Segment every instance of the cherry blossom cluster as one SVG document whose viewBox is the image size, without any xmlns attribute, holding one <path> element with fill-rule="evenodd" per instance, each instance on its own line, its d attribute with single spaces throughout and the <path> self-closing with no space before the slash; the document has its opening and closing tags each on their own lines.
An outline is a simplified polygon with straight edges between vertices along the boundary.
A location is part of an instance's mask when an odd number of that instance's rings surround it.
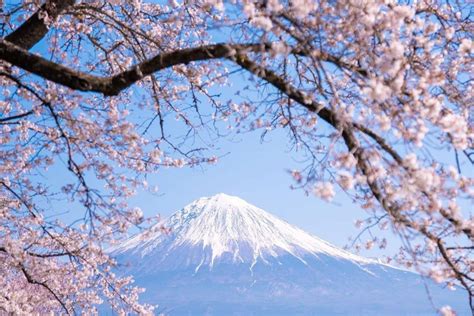
<svg viewBox="0 0 474 316">
<path fill-rule="evenodd" d="M 0 43 L 0 265 L 0 286 L 6 289 L 0 296 L 0 309 L 10 313 L 82 312 L 95 314 L 102 301 L 120 312 L 148 313 L 154 308 L 139 303 L 139 289 L 133 286 L 133 279 L 115 274 L 116 262 L 106 252 L 107 247 L 121 240 L 130 229 L 145 229 L 149 223 L 141 210 L 130 204 L 129 199 L 141 190 L 156 191 L 147 181 L 147 175 L 168 168 L 180 168 L 218 162 L 220 153 L 213 151 L 217 138 L 260 129 L 264 136 L 276 129 L 286 130 L 290 147 L 302 162 L 300 169 L 290 171 L 295 187 L 329 202 L 346 193 L 368 213 L 368 218 L 357 222 L 362 234 L 356 237 L 356 248 L 386 248 L 385 230 L 397 234 L 406 246 L 391 259 L 465 292 L 473 309 L 474 278 L 472 260 L 474 229 L 472 214 L 466 207 L 474 198 L 474 179 L 469 175 L 474 163 L 473 85 L 472 80 L 474 46 L 468 3 L 441 1 L 383 1 L 247 0 L 231 1 L 213 0 L 153 2 L 134 0 L 93 1 L 49 0 L 4 4 L 0 16 L 5 36 Z M 61 214 L 72 213 L 77 221 L 65 223 Z M 446 305 L 438 310 L 447 316 L 455 312 Z M 60 184 L 52 174 L 64 175 Z"/>
</svg>

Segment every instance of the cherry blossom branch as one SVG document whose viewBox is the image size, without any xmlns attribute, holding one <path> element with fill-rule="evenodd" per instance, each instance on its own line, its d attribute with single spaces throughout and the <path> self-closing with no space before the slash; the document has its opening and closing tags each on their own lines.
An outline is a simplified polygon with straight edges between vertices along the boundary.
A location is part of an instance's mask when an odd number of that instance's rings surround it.
<svg viewBox="0 0 474 316">
<path fill-rule="evenodd" d="M 51 288 L 46 282 L 42 282 L 34 279 L 32 275 L 28 272 L 24 265 L 20 262 L 19 267 L 21 271 L 26 279 L 28 283 L 41 286 L 47 290 L 61 306 L 67 315 L 70 315 L 69 309 L 67 308 L 65 304 L 56 293 Z M 8 254 L 6 251 L 5 252 Z"/>
<path fill-rule="evenodd" d="M 0 218 L 7 230 L 5 242 L 0 245 L 0 256 L 7 261 L 1 268 L 13 277 L 0 281 L 7 288 L 0 301 L 7 302 L 6 314 L 29 306 L 32 312 L 63 312 L 53 296 L 39 286 L 29 284 L 20 270 L 17 260 L 35 280 L 46 282 L 72 313 L 72 307 L 89 314 L 103 297 L 120 313 L 130 309 L 141 315 L 137 292 L 127 280 L 109 273 L 115 264 L 101 248 L 118 240 L 129 227 L 144 220 L 141 210 L 129 207 L 128 200 L 140 187 L 148 187 L 147 174 L 162 167 L 201 164 L 201 142 L 211 148 L 207 137 L 220 136 L 220 119 L 227 121 L 230 133 L 244 129 L 266 128 L 261 137 L 274 128 L 288 128 L 294 150 L 304 149 L 305 168 L 291 172 L 300 187 L 324 199 L 335 194 L 331 180 L 373 212 L 383 228 L 389 223 L 406 244 L 399 256 L 409 255 L 405 264 L 416 264 L 416 270 L 437 280 L 463 286 L 472 298 L 473 280 L 471 265 L 472 217 L 464 218 L 460 199 L 471 199 L 473 179 L 461 173 L 464 160 L 473 164 L 470 101 L 469 61 L 474 51 L 467 3 L 395 3 L 309 2 L 300 7 L 293 1 L 246 1 L 224 4 L 219 1 L 172 1 L 168 4 L 136 1 L 121 1 L 27 0 L 5 6 L 3 33 L 7 34 L 0 43 L 0 79 L 5 87 L 0 100 L 1 151 Z M 74 175 L 75 183 L 64 183 L 59 193 L 40 174 L 61 161 Z M 87 212 L 69 225 L 49 219 L 60 217 L 61 201 L 76 201 Z M 439 158 L 416 160 L 433 154 L 429 146 L 411 147 L 424 144 L 455 147 L 457 171 Z M 211 92 L 230 84 L 236 71 L 248 71 L 253 77 L 249 86 L 234 86 L 235 96 Z M 172 115 L 185 128 L 184 133 L 163 129 Z M 88 187 L 95 180 L 106 185 L 101 190 Z M 41 56 L 28 51 L 41 43 Z M 255 84 L 258 93 L 241 96 Z M 137 82 L 140 88 L 120 93 Z M 213 135 L 200 134 L 214 127 Z M 386 130 L 400 141 L 379 132 Z M 215 15 L 218 4 L 225 8 Z M 224 42 L 212 45 L 218 37 Z M 235 71 L 225 69 L 231 63 Z"/>
<path fill-rule="evenodd" d="M 7 117 L 4 117 L 0 118 L 0 124 L 14 120 L 18 119 L 23 118 L 32 114 L 33 114 L 33 111 L 29 110 L 31 111 L 24 112 L 20 114 Z"/>
<path fill-rule="evenodd" d="M 9 62 L 26 70 L 50 80 L 78 90 L 100 92 L 106 95 L 115 95 L 142 78 L 160 70 L 176 65 L 195 61 L 222 58 L 227 58 L 234 61 L 242 67 L 264 78 L 285 93 L 291 95 L 294 100 L 316 113 L 327 122 L 339 130 L 342 124 L 330 110 L 314 104 L 300 91 L 289 86 L 275 73 L 257 66 L 242 53 L 248 51 L 259 52 L 265 47 L 260 44 L 236 45 L 226 44 L 218 44 L 180 50 L 174 52 L 161 54 L 135 66 L 129 70 L 110 77 L 98 77 L 75 71 L 32 54 L 3 40 L 0 44 L 0 57 Z M 402 158 L 376 134 L 360 126 L 354 126 L 371 137 L 400 164 L 402 164 Z M 342 135 L 346 142 L 353 149 L 358 147 L 347 134 L 347 129 L 343 129 Z M 384 203 L 376 193 L 376 187 L 369 184 L 374 195 L 385 208 Z M 453 224 L 458 224 L 445 212 L 441 212 L 444 217 L 448 218 Z M 338 61 L 326 57 L 325 59 L 334 62 Z M 463 230 L 471 237 L 471 231 Z M 409 221 L 401 221 L 406 225 Z"/>
<path fill-rule="evenodd" d="M 63 85 L 75 90 L 84 91 L 98 92 L 108 96 L 116 95 L 121 91 L 145 77 L 153 73 L 175 65 L 188 63 L 194 61 L 213 59 L 226 57 L 234 54 L 236 49 L 242 50 L 247 49 L 255 50 L 260 48 L 261 44 L 241 45 L 218 44 L 180 50 L 169 53 L 160 54 L 144 62 L 137 65 L 126 71 L 110 77 L 99 77 L 76 71 L 33 54 L 15 45 L 4 40 L 0 40 L 0 58 L 16 66 L 49 80 Z"/>
<path fill-rule="evenodd" d="M 53 21 L 63 12 L 74 4 L 76 0 L 51 0 L 43 4 L 40 9 L 24 22 L 21 26 L 5 37 L 6 40 L 14 44 L 27 50 L 31 48 L 37 43 L 48 33 L 49 27 L 46 21 Z"/>
<path fill-rule="evenodd" d="M 367 178 L 367 184 L 375 198 L 390 216 L 394 222 L 419 232 L 427 238 L 436 244 L 443 258 L 455 275 L 455 277 L 468 292 L 470 309 L 474 311 L 473 301 L 472 300 L 473 292 L 465 280 L 473 281 L 473 279 L 458 269 L 451 259 L 446 250 L 442 239 L 434 235 L 424 226 L 417 225 L 411 221 L 404 215 L 385 198 L 379 185 L 376 181 L 370 179 L 372 171 L 364 155 L 364 151 L 360 146 L 359 142 L 353 132 L 353 126 L 351 123 L 341 122 L 333 111 L 316 103 L 312 100 L 272 71 L 256 64 L 245 55 L 241 54 L 237 54 L 231 58 L 240 66 L 256 76 L 268 82 L 290 98 L 297 102 L 312 112 L 318 113 L 317 115 L 336 129 L 340 131 L 343 139 L 348 149 L 355 157 L 359 168 Z"/>
<path fill-rule="evenodd" d="M 237 52 L 263 52 L 272 50 L 271 44 L 232 44 L 222 43 L 178 50 L 167 53 L 158 54 L 154 57 L 132 67 L 128 70 L 109 77 L 101 77 L 87 74 L 47 60 L 37 55 L 31 53 L 5 40 L 0 40 L 0 59 L 4 60 L 16 66 L 46 79 L 68 87 L 75 90 L 90 92 L 98 92 L 108 96 L 116 95 L 133 84 L 150 75 L 161 70 L 166 69 L 179 64 L 187 64 L 191 62 L 232 57 Z M 325 61 L 333 63 L 341 67 L 348 67 L 353 70 L 352 66 L 341 61 L 340 59 L 325 53 L 320 53 L 318 58 Z M 307 56 L 307 52 L 303 51 L 299 49 L 295 49 L 290 53 L 300 55 Z"/>
<path fill-rule="evenodd" d="M 380 136 L 376 133 L 368 128 L 360 124 L 356 123 L 352 123 L 353 126 L 362 132 L 370 137 L 386 152 L 390 155 L 401 168 L 409 173 L 412 171 L 403 164 L 403 158 Z M 474 240 L 474 231 L 469 227 L 465 227 L 462 222 L 455 218 L 444 208 L 440 208 L 440 214 L 446 219 L 455 227 L 464 233 L 470 240 Z M 423 194 L 423 195 L 429 199 L 430 195 L 427 191 L 420 188 L 420 190 Z"/>
<path fill-rule="evenodd" d="M 49 258 L 56 257 L 69 256 L 73 255 L 75 251 L 71 252 L 67 251 L 69 252 L 51 253 L 47 253 L 45 254 L 32 252 L 30 251 L 25 251 L 29 256 L 41 258 Z M 2 247 L 0 247 L 0 251 L 6 253 L 8 253 L 7 252 L 6 248 Z"/>
</svg>

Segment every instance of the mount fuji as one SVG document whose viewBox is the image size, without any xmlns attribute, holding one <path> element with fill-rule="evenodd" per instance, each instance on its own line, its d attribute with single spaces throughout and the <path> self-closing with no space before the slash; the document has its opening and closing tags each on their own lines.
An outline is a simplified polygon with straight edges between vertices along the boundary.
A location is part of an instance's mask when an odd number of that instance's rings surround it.
<svg viewBox="0 0 474 316">
<path fill-rule="evenodd" d="M 156 229 L 138 234 L 112 249 L 111 253 L 120 264 L 120 273 L 132 274 L 138 285 L 146 288 L 143 298 L 144 302 L 158 305 L 158 311 L 170 315 L 434 315 L 439 307 L 450 304 L 460 315 L 468 315 L 466 295 L 459 289 L 450 291 L 414 273 L 383 264 L 375 260 L 358 256 L 336 247 L 236 197 L 222 194 L 196 200 L 157 225 L 169 228 L 169 233 Z"/>
</svg>

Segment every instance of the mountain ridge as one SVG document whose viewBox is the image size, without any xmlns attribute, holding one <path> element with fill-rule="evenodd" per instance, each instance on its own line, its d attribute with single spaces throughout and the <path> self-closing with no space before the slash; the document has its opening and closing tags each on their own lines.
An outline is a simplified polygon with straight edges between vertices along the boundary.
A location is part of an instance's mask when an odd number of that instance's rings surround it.
<svg viewBox="0 0 474 316">
<path fill-rule="evenodd" d="M 246 243 L 253 251 L 252 263 L 269 255 L 275 257 L 278 252 L 286 252 L 305 262 L 298 254 L 302 252 L 315 255 L 322 253 L 363 264 L 374 263 L 380 263 L 379 261 L 358 256 L 337 247 L 292 225 L 285 221 L 252 205 L 238 197 L 220 193 L 210 197 L 204 197 L 192 202 L 163 221 L 155 226 L 164 226 L 170 233 L 165 233 L 158 229 L 156 234 L 140 234 L 130 239 L 114 250 L 115 253 L 121 253 L 134 248 L 140 251 L 143 256 L 147 255 L 157 245 L 178 236 L 180 237 L 169 246 L 170 250 L 187 243 L 195 245 L 202 244 L 203 248 L 209 247 L 212 253 L 210 266 L 226 252 L 232 253 L 234 259 L 245 260 L 239 252 L 239 244 Z"/>
<path fill-rule="evenodd" d="M 432 315 L 435 311 L 424 287 L 431 287 L 430 298 L 441 306 L 448 304 L 463 310 L 465 298 L 456 293 L 447 291 L 411 272 L 352 254 L 298 228 L 237 197 L 221 194 L 196 200 L 173 214 L 155 227 L 156 232 L 145 232 L 134 236 L 112 250 L 112 254 L 122 266 L 121 273 L 132 274 L 138 285 L 148 288 L 143 297 L 145 302 L 160 305 L 163 311 L 171 315 L 205 314 L 214 315 L 283 315 L 287 314 L 350 315 Z M 165 233 L 158 229 L 163 225 L 171 232 Z"/>
</svg>

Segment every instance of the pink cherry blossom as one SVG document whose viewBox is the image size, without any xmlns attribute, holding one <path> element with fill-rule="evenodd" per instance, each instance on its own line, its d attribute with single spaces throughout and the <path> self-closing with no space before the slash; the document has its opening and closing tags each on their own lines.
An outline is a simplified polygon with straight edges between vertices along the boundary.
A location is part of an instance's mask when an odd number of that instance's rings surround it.
<svg viewBox="0 0 474 316">
<path fill-rule="evenodd" d="M 388 1 L 237 0 L 169 1 L 96 1 L 52 0 L 3 3 L 0 17 L 4 37 L 0 42 L 0 163 L 0 310 L 13 314 L 98 314 L 97 305 L 108 304 L 118 313 L 151 314 L 154 307 L 138 303 L 141 289 L 135 287 L 130 277 L 114 275 L 115 260 L 105 250 L 125 238 L 132 227 L 141 231 L 152 224 L 129 199 L 142 190 L 154 190 L 146 176 L 165 168 L 183 168 L 218 162 L 214 144 L 219 137 L 258 130 L 265 134 L 284 129 L 290 146 L 305 160 L 290 173 L 298 188 L 330 202 L 345 193 L 368 213 L 355 247 L 360 248 L 366 243 L 365 232 L 374 235 L 365 246 L 387 247 L 384 234 L 394 232 L 407 246 L 389 260 L 465 291 L 468 298 L 473 296 L 472 242 L 474 238 L 474 220 L 466 205 L 472 205 L 474 186 L 472 175 L 474 139 L 472 61 L 474 47 L 468 1 L 418 1 L 407 3 Z M 73 224 L 61 222 L 63 212 L 70 212 L 77 219 Z M 59 184 L 47 178 L 50 171 L 64 176 Z M 451 309 L 443 306 L 438 312 L 450 315 Z"/>
</svg>

